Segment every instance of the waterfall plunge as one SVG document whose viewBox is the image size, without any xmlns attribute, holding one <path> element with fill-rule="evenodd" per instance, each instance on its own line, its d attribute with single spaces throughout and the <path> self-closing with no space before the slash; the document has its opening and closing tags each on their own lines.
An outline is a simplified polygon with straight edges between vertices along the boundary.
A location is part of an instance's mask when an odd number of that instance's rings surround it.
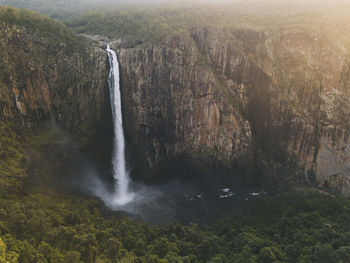
<svg viewBox="0 0 350 263">
<path fill-rule="evenodd" d="M 110 65 L 110 71 L 109 75 L 108 80 L 110 91 L 110 96 L 113 120 L 114 133 L 113 154 L 112 159 L 114 182 L 115 180 L 115 192 L 113 196 L 112 205 L 115 206 L 123 206 L 132 201 L 134 194 L 129 192 L 129 178 L 127 170 L 126 172 L 125 159 L 125 144 L 122 120 L 121 99 L 120 87 L 119 72 L 119 66 L 117 57 L 116 52 L 111 49 L 108 44 L 106 51 L 107 51 Z"/>
</svg>

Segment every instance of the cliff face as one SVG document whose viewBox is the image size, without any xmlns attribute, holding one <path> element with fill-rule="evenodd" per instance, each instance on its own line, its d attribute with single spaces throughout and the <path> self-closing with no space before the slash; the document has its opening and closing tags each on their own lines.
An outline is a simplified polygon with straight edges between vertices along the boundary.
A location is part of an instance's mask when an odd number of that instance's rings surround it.
<svg viewBox="0 0 350 263">
<path fill-rule="evenodd" d="M 191 173 L 198 170 L 218 174 L 222 171 L 237 177 L 236 168 L 251 175 L 253 166 L 259 177 L 279 182 L 289 179 L 324 187 L 343 193 L 348 192 L 347 179 L 350 175 L 349 144 L 350 113 L 349 92 L 349 54 L 335 41 L 305 30 L 292 29 L 270 33 L 264 33 L 245 30 L 219 30 L 194 28 L 185 36 L 174 36 L 158 46 L 144 46 L 119 50 L 123 95 L 126 134 L 139 156 L 145 156 L 144 165 L 162 174 L 162 164 L 186 158 Z"/>
<path fill-rule="evenodd" d="M 295 179 L 333 191 L 347 194 L 349 190 L 348 181 L 350 173 L 349 136 L 350 121 L 349 78 L 349 54 L 338 42 L 312 32 L 294 29 L 283 31 L 273 35 L 261 36 L 253 43 L 246 45 L 245 51 L 252 60 L 270 76 L 272 83 L 268 88 L 269 97 L 265 99 L 259 98 L 260 103 L 269 104 L 269 116 L 264 118 L 265 126 L 259 125 L 256 129 L 264 133 L 264 137 L 258 136 L 263 154 L 269 157 L 270 161 L 267 165 L 271 171 L 280 166 Z"/>
<path fill-rule="evenodd" d="M 341 193 L 347 194 L 349 190 L 350 166 L 350 143 L 349 139 L 350 121 L 350 71 L 349 54 L 338 42 L 313 32 L 299 29 L 291 29 L 272 32 L 257 32 L 247 30 L 194 28 L 185 35 L 171 37 L 159 45 L 139 45 L 140 43 L 115 42 L 114 48 L 118 50 L 121 72 L 124 125 L 134 175 L 152 180 L 172 176 L 177 178 L 207 176 L 217 182 L 222 177 L 248 183 L 297 181 Z M 7 20 L 0 16 L 0 135 L 0 177 L 2 190 L 18 192 L 28 176 L 42 180 L 67 172 L 61 167 L 73 167 L 77 161 L 74 152 L 82 148 L 90 149 L 102 166 L 108 171 L 110 147 L 108 143 L 112 134 L 109 98 L 106 82 L 108 71 L 106 55 L 101 49 L 70 33 L 53 21 L 49 29 L 12 21 L 17 17 L 7 13 Z M 58 129 L 47 128 L 52 126 L 63 128 L 69 135 L 70 139 Z M 67 144 L 74 143 L 74 147 L 66 152 Z"/>
<path fill-rule="evenodd" d="M 176 171 L 181 177 L 181 169 L 191 169 L 193 165 L 199 173 L 206 173 L 217 167 L 232 168 L 233 160 L 244 162 L 251 159 L 252 151 L 252 136 L 249 122 L 239 113 L 242 96 L 240 84 L 233 82 L 223 83 L 216 72 L 208 62 L 207 54 L 189 37 L 173 37 L 161 46 L 120 50 L 119 55 L 121 69 L 125 124 L 126 133 L 136 149 L 140 157 L 145 156 L 147 165 L 157 172 L 162 165 L 173 168 L 171 163 L 178 164 Z"/>
<path fill-rule="evenodd" d="M 58 23 L 47 21 L 54 24 L 57 28 L 50 34 L 40 30 L 34 25 L 26 26 L 0 16 L 0 119 L 1 145 L 3 156 L 0 169 L 1 188 L 13 192 L 20 190 L 20 186 L 27 177 L 29 162 L 38 156 L 32 152 L 34 138 L 42 149 L 46 147 L 46 154 L 50 152 L 48 144 L 48 134 L 44 134 L 43 129 L 35 129 L 43 125 L 59 127 L 73 135 L 71 143 L 76 144 L 80 148 L 92 147 L 93 144 L 99 145 L 98 140 L 95 136 L 104 129 L 109 129 L 110 113 L 108 91 L 106 87 L 107 74 L 106 55 L 102 50 L 73 35 L 63 32 L 64 28 Z M 46 173 L 44 167 L 38 167 L 34 169 L 39 173 Z M 40 158 L 44 161 L 51 159 L 49 155 L 42 154 Z M 56 148 L 56 153 L 63 155 L 56 146 L 51 148 Z M 42 176 L 54 176 L 47 174 L 42 174 Z M 35 19 L 30 21 L 36 23 Z"/>
<path fill-rule="evenodd" d="M 58 123 L 82 140 L 91 137 L 97 122 L 103 119 L 102 113 L 105 107 L 105 101 L 108 101 L 108 89 L 106 93 L 107 70 L 105 53 L 97 47 L 92 47 L 82 41 L 69 46 L 64 39 L 53 40 L 39 34 L 33 34 L 22 27 L 2 24 L 0 29 L 1 39 L 0 43 L 1 53 L 1 90 L 4 94 L 1 102 L 0 121 L 14 120 L 14 117 L 19 118 L 24 125 L 28 126 L 32 123 L 39 123 L 47 120 Z"/>
</svg>

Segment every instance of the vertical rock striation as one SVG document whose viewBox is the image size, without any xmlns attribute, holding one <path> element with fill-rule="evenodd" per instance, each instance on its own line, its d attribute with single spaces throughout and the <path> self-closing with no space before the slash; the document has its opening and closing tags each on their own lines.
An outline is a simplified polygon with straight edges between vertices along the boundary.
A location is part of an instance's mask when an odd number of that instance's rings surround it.
<svg viewBox="0 0 350 263">
<path fill-rule="evenodd" d="M 1 39 L 0 43 L 1 57 L 1 89 L 4 95 L 1 102 L 0 121 L 12 120 L 17 116 L 25 126 L 46 121 L 56 122 L 72 132 L 80 140 L 90 141 L 97 125 L 103 118 L 103 113 L 109 110 L 105 102 L 108 101 L 108 90 L 106 90 L 106 81 L 108 73 L 106 65 L 106 57 L 104 52 L 97 47 L 93 47 L 81 39 L 74 39 L 69 42 L 64 38 L 52 39 L 37 33 L 28 32 L 24 27 L 2 23 L 0 30 Z"/>
<path fill-rule="evenodd" d="M 174 36 L 166 41 L 165 45 L 142 48 L 126 49 L 120 50 L 119 54 L 121 66 L 123 99 L 125 115 L 131 120 L 125 122 L 126 133 L 140 157 L 145 156 L 145 166 L 151 167 L 153 172 L 166 173 L 176 172 L 175 176 L 180 177 L 188 174 L 181 169 L 188 169 L 194 173 L 208 173 L 213 169 L 223 167 L 231 169 L 234 161 L 244 162 L 251 159 L 252 147 L 252 137 L 249 123 L 239 111 L 240 103 L 235 94 L 242 86 L 232 82 L 230 88 L 223 83 L 211 65 L 207 55 L 199 48 L 191 37 L 182 37 Z M 170 169 L 161 169 L 166 166 Z"/>
<path fill-rule="evenodd" d="M 126 122 L 126 133 L 139 156 L 145 156 L 144 165 L 162 174 L 162 165 L 185 156 L 195 170 L 208 171 L 213 176 L 225 171 L 233 176 L 237 174 L 237 169 L 251 175 L 253 166 L 259 177 L 278 183 L 288 180 L 292 180 L 328 188 L 333 191 L 346 193 L 350 174 L 349 151 L 350 106 L 349 99 L 349 56 L 347 51 L 336 41 L 311 31 L 299 29 L 291 29 L 272 32 L 257 32 L 252 30 L 193 28 L 187 35 L 171 37 L 159 46 L 141 46 L 119 50 L 121 66 L 124 109 L 129 116 Z"/>
<path fill-rule="evenodd" d="M 0 15 L 0 131 L 1 137 L 0 192 L 19 192 L 23 181 L 27 179 L 28 166 L 41 156 L 42 162 L 38 162 L 33 169 L 44 177 L 54 177 L 58 170 L 59 164 L 63 166 L 67 164 L 67 157 L 62 147 L 59 151 L 58 141 L 66 139 L 56 137 L 56 142 L 49 142 L 48 138 L 52 135 L 45 134 L 35 137 L 36 142 L 31 139 L 36 128 L 44 125 L 59 127 L 72 135 L 74 139 L 70 143 L 64 142 L 64 147 L 93 149 L 95 156 L 102 156 L 108 153 L 109 147 L 103 140 L 112 128 L 110 123 L 111 117 L 107 84 L 108 71 L 106 61 L 106 54 L 96 46 L 76 36 L 60 24 L 47 19 L 44 31 L 39 29 L 40 23 L 35 19 L 43 19 L 35 17 L 31 20 L 32 13 L 28 13 L 26 18 L 12 13 L 11 9 L 9 17 Z M 35 144 L 42 150 L 40 154 L 32 152 Z M 27 18 L 26 23 L 16 23 L 15 18 L 19 20 Z M 51 161 L 51 167 L 48 171 L 44 166 Z"/>
</svg>

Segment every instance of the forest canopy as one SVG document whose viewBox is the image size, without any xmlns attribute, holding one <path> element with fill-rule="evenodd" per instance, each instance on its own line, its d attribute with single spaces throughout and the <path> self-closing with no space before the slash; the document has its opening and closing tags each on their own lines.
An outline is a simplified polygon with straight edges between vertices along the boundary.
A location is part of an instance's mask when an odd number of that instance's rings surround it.
<svg viewBox="0 0 350 263">
<path fill-rule="evenodd" d="M 248 202 L 240 209 L 232 207 L 233 215 L 205 224 L 191 224 L 187 225 L 173 224 L 153 226 L 113 214 L 108 215 L 99 201 L 66 195 L 58 195 L 53 192 L 46 192 L 45 194 L 33 193 L 16 200 L 0 199 L 0 259 L 7 258 L 8 262 L 102 262 L 175 263 L 179 262 L 192 263 L 208 262 L 213 263 L 272 263 L 283 262 L 342 263 L 350 261 L 350 201 L 344 198 L 312 193 L 287 193 L 258 198 Z"/>
<path fill-rule="evenodd" d="M 0 21 L 4 22 L 4 24 L 16 27 L 20 27 L 25 28 L 28 32 L 32 32 L 40 35 L 49 37 L 52 41 L 57 40 L 63 41 L 71 47 L 82 46 L 86 41 L 82 38 L 78 36 L 73 30 L 69 28 L 65 25 L 58 21 L 49 18 L 48 16 L 40 14 L 30 10 L 13 8 L 9 6 L 0 6 Z"/>
<path fill-rule="evenodd" d="M 327 2 L 318 5 L 306 2 L 302 6 L 288 1 L 281 1 L 277 4 L 272 1 L 252 1 L 244 2 L 238 1 L 238 3 L 221 4 L 189 3 L 174 4 L 132 5 L 124 5 L 113 8 L 91 10 L 67 22 L 67 25 L 73 28 L 79 33 L 97 34 L 117 38 L 136 39 L 156 43 L 173 34 L 181 34 L 194 26 L 229 27 L 251 29 L 262 31 L 274 31 L 292 27 L 299 27 L 314 30 L 337 38 L 342 41 L 345 46 L 350 47 L 350 30 L 348 26 L 350 19 L 348 15 L 350 10 L 350 3 L 331 4 Z M 289 3 L 287 7 L 283 2 Z"/>
<path fill-rule="evenodd" d="M 348 25 L 350 21 L 349 13 L 350 9 L 350 2 L 341 0 L 333 1 L 327 0 L 315 1 L 317 0 L 299 1 L 284 0 L 280 1 L 274 0 L 266 0 L 262 1 L 256 0 L 247 1 L 239 0 L 213 1 L 200 0 L 178 1 L 160 0 L 156 1 L 144 0 L 127 1 L 123 0 L 63 0 L 59 1 L 51 0 L 0 0 L 0 5 L 7 5 L 20 8 L 28 8 L 65 22 L 79 33 L 95 34 L 107 36 L 114 38 L 124 38 L 156 43 L 163 40 L 167 35 L 185 33 L 191 26 L 203 26 L 226 27 L 245 28 L 264 31 L 272 31 L 290 27 L 300 27 L 314 30 L 328 34 L 341 40 L 346 47 L 350 47 L 350 29 Z"/>
</svg>

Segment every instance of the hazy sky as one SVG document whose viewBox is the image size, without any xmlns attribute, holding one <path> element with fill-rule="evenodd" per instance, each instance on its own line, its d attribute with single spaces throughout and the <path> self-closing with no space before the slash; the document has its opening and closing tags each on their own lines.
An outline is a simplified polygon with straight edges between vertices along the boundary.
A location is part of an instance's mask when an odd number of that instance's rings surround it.
<svg viewBox="0 0 350 263">
<path fill-rule="evenodd" d="M 165 6 L 173 5 L 186 7 L 196 4 L 226 6 L 228 10 L 231 8 L 238 8 L 253 12 L 275 13 L 280 12 L 294 12 L 319 10 L 336 9 L 342 10 L 345 6 L 350 7 L 350 0 L 0 0 L 0 4 L 24 8 L 28 8 L 51 15 L 55 15 L 62 18 L 62 15 L 72 13 L 79 13 L 96 8 L 105 7 L 109 7 L 109 5 L 135 5 L 140 4 L 144 6 L 160 5 Z"/>
</svg>

